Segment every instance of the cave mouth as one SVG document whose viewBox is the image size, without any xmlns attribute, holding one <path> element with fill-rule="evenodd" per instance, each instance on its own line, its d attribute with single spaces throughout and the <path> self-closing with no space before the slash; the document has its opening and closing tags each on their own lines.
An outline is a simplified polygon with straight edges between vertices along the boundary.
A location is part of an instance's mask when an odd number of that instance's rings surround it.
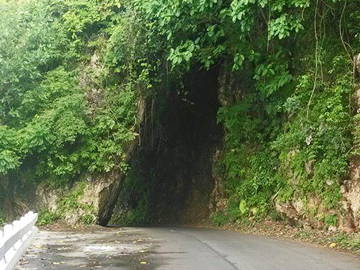
<svg viewBox="0 0 360 270">
<path fill-rule="evenodd" d="M 207 71 L 201 70 L 190 72 L 184 77 L 183 84 L 184 92 L 167 90 L 161 101 L 146 110 L 158 112 L 156 116 L 152 116 L 154 124 L 147 124 L 142 131 L 144 139 L 131 160 L 131 171 L 122 186 L 117 205 L 113 212 L 113 216 L 121 216 L 117 219 L 111 219 L 118 224 L 123 223 L 129 224 L 124 216 L 131 212 L 132 224 L 136 225 L 155 224 L 191 224 L 198 223 L 208 218 L 210 197 L 214 186 L 214 181 L 212 173 L 213 161 L 213 156 L 217 148 L 221 143 L 223 135 L 222 129 L 217 122 L 217 112 L 220 106 L 218 98 L 218 69 Z M 141 216 L 140 220 L 134 221 Z"/>
</svg>

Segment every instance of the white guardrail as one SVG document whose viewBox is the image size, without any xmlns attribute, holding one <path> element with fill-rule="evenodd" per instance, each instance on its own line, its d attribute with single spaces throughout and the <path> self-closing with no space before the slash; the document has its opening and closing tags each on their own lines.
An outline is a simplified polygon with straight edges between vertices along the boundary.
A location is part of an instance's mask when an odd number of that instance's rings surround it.
<svg viewBox="0 0 360 270">
<path fill-rule="evenodd" d="M 5 225 L 0 231 L 0 270 L 10 270 L 14 269 L 14 268 L 29 245 L 32 239 L 33 235 L 37 232 L 37 228 L 35 226 L 38 216 L 39 215 L 30 211 L 25 215 L 19 219 L 10 224 Z"/>
</svg>

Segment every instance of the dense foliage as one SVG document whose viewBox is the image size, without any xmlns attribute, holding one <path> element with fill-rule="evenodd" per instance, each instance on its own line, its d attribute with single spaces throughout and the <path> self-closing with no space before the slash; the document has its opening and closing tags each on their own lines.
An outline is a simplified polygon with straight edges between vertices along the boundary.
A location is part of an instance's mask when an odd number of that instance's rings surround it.
<svg viewBox="0 0 360 270">
<path fill-rule="evenodd" d="M 136 122 L 136 94 L 132 86 L 137 80 L 127 81 L 111 74 L 112 65 L 104 65 L 102 60 L 109 49 L 105 46 L 105 38 L 119 19 L 115 11 L 119 9 L 117 1 L 35 1 L 23 4 L 3 4 L 1 11 L 1 28 L 5 30 L 0 34 L 1 59 L 1 80 L 0 84 L 1 94 L 1 139 L 0 172 L 4 173 L 17 168 L 29 159 L 37 160 L 36 176 L 53 178 L 57 181 L 63 179 L 67 181 L 85 171 L 96 172 L 107 172 L 116 167 L 127 167 L 121 161 L 128 142 L 135 138 L 134 130 Z"/>
<path fill-rule="evenodd" d="M 211 70 L 217 69 L 230 73 L 236 93 L 226 93 L 218 114 L 218 121 L 225 129 L 223 158 L 219 163 L 226 184 L 229 206 L 217 219 L 236 220 L 242 217 L 262 217 L 272 213 L 275 201 L 309 200 L 313 197 L 320 198 L 327 214 L 319 216 L 316 209 L 305 209 L 310 214 L 330 225 L 337 223 L 337 216 L 327 211 L 340 209 L 340 185 L 347 173 L 349 158 L 354 155 L 353 142 L 359 135 L 352 127 L 355 114 L 351 99 L 354 86 L 352 57 L 360 47 L 360 5 L 357 1 L 339 0 L 210 0 L 95 0 L 87 1 L 77 0 L 55 1 L 41 1 L 0 2 L 0 97 L 0 173 L 6 175 L 22 169 L 28 163 L 34 164 L 34 172 L 41 179 L 50 179 L 54 183 L 67 182 L 85 173 L 105 173 L 117 168 L 126 170 L 125 157 L 128 145 L 137 135 L 137 102 L 141 96 L 161 100 L 165 92 L 176 89 L 182 96 L 186 94 L 181 82 L 186 74 L 198 69 Z"/>
</svg>

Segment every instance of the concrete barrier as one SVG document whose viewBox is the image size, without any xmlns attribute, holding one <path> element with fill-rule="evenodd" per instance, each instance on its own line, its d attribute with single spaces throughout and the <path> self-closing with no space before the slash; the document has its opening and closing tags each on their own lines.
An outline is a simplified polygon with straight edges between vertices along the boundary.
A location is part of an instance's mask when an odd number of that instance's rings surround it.
<svg viewBox="0 0 360 270">
<path fill-rule="evenodd" d="M 35 226 L 38 216 L 38 214 L 30 211 L 25 215 L 19 219 L 10 224 L 5 225 L 0 231 L 0 270 L 10 270 L 14 269 L 14 268 L 29 245 L 32 239 L 33 235 L 37 232 L 37 228 Z"/>
</svg>

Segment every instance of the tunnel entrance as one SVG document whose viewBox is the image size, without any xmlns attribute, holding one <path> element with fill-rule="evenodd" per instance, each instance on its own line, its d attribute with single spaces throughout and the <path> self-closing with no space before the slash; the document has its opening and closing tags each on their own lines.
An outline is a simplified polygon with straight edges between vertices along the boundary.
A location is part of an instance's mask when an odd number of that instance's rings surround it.
<svg viewBox="0 0 360 270">
<path fill-rule="evenodd" d="M 144 139 L 131 162 L 131 171 L 123 183 L 117 204 L 113 212 L 111 224 L 169 224 L 196 223 L 208 217 L 209 213 L 209 200 L 214 184 L 214 180 L 212 176 L 212 159 L 217 147 L 222 141 L 222 129 L 217 123 L 216 117 L 219 106 L 218 95 L 218 70 L 192 72 L 186 75 L 183 81 L 183 91 L 167 90 L 162 99 L 155 104 L 148 105 L 147 112 L 153 112 L 152 118 L 153 123 L 144 125 L 143 135 Z"/>
</svg>

